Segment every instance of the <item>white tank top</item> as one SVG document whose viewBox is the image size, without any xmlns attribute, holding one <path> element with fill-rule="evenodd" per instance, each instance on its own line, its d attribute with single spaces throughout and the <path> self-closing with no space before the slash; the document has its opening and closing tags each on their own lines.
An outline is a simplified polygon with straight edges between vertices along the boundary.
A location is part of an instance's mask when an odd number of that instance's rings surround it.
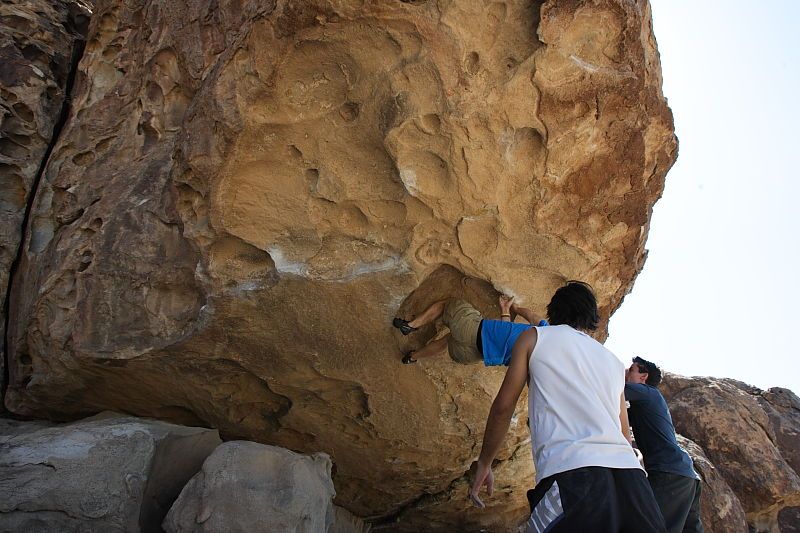
<svg viewBox="0 0 800 533">
<path fill-rule="evenodd" d="M 566 325 L 537 327 L 537 342 L 529 361 L 529 415 L 533 453 L 537 482 L 554 474 L 586 466 L 597 466 L 613 468 L 641 468 L 631 447 L 621 432 L 620 414 L 620 400 L 624 387 L 624 365 L 616 356 L 593 338 Z"/>
</svg>

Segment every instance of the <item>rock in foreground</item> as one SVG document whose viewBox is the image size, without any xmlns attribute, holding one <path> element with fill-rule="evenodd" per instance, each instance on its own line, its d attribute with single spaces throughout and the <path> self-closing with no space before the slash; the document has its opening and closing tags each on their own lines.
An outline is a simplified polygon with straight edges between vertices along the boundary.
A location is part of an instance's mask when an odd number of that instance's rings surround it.
<svg viewBox="0 0 800 533">
<path fill-rule="evenodd" d="M 108 414 L 66 425 L 56 425 L 34 422 L 0 421 L 0 531 L 82 532 L 87 531 L 158 531 L 160 523 L 185 484 L 200 468 L 204 460 L 220 442 L 217 430 L 183 427 L 161 422 Z"/>
<path fill-rule="evenodd" d="M 245 533 L 260 531 L 274 531 L 302 533 L 319 533 L 328 531 L 336 519 L 332 502 L 335 492 L 331 476 L 331 461 L 327 455 L 304 456 L 279 448 L 246 441 L 232 441 L 219 446 L 204 463 L 202 469 L 185 487 L 164 521 L 163 526 L 168 533 L 212 533 L 216 532 Z"/>
</svg>

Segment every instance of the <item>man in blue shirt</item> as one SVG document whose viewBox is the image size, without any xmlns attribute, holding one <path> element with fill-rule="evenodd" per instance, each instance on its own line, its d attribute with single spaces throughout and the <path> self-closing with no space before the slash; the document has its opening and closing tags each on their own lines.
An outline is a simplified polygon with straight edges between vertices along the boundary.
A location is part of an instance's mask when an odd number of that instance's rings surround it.
<svg viewBox="0 0 800 533">
<path fill-rule="evenodd" d="M 703 533 L 703 528 L 700 518 L 700 482 L 691 458 L 677 443 L 673 423 L 665 400 L 657 388 L 662 378 L 661 370 L 653 363 L 636 356 L 632 364 L 626 371 L 625 399 L 629 402 L 628 417 L 632 427 L 636 444 L 644 456 L 644 466 L 648 474 L 648 480 L 664 517 L 669 533 Z"/>
<path fill-rule="evenodd" d="M 465 364 L 483 362 L 485 366 L 509 365 L 511 350 L 520 334 L 535 325 L 544 326 L 548 323 L 529 309 L 515 305 L 512 297 L 501 296 L 499 302 L 501 313 L 501 320 L 484 319 L 478 310 L 466 301 L 458 299 L 449 299 L 437 301 L 415 318 L 409 321 L 399 318 L 393 319 L 393 326 L 399 329 L 404 336 L 409 334 L 441 317 L 444 324 L 450 329 L 450 333 L 429 343 L 423 349 L 407 353 L 401 361 L 405 364 L 415 363 L 418 359 L 436 355 L 447 349 L 452 360 Z M 530 324 L 513 323 L 512 313 L 523 317 Z"/>
</svg>

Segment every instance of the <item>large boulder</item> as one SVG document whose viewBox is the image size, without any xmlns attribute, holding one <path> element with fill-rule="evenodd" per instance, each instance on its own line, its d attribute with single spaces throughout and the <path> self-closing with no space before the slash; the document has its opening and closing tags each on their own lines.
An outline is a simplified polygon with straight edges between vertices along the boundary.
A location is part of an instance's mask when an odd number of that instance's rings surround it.
<svg viewBox="0 0 800 533">
<path fill-rule="evenodd" d="M 73 110 L 54 148 L 34 200 L 19 269 L 11 284 L 7 408 L 19 414 L 66 420 L 110 408 L 185 424 L 217 427 L 225 435 L 307 452 L 326 451 L 336 463 L 337 503 L 359 516 L 425 523 L 425 508 L 433 530 L 457 519 L 464 529 L 512 527 L 520 520 L 532 475 L 523 401 L 499 459 L 510 464 L 499 471 L 526 473 L 501 480 L 509 496 L 493 500 L 493 514 L 466 506 L 462 481 L 480 446 L 485 418 L 504 371 L 457 365 L 443 357 L 407 368 L 399 365 L 401 350 L 422 344 L 436 333 L 433 327 L 405 339 L 389 327 L 393 315 L 412 316 L 439 297 L 463 296 L 487 313 L 495 313 L 498 291 L 510 292 L 541 313 L 555 288 L 570 278 L 582 278 L 595 286 L 605 322 L 630 288 L 644 260 L 649 217 L 677 151 L 671 114 L 661 93 L 660 65 L 646 0 L 451 2 L 417 1 L 103 0 L 96 2 L 73 93 Z"/>
<path fill-rule="evenodd" d="M 301 533 L 324 533 L 333 525 L 336 515 L 332 501 L 335 492 L 331 476 L 332 463 L 326 454 L 300 455 L 284 449 L 245 441 L 230 441 L 220 446 L 205 461 L 200 472 L 187 484 L 165 518 L 162 528 L 169 533 L 213 533 L 223 531 L 234 533 L 244 533 L 260 531 L 275 531 Z"/>
<path fill-rule="evenodd" d="M 183 487 L 200 468 L 206 458 L 221 442 L 216 430 L 178 426 L 161 422 L 108 414 L 66 425 L 0 420 L 0 531 L 31 531 L 66 532 L 100 531 L 115 532 L 159 531 L 161 522 Z"/>
<path fill-rule="evenodd" d="M 54 1 L 44 0 L 4 0 L 0 5 L 0 109 L 0 301 L 5 302 L 11 268 L 17 256 L 27 209 L 54 135 L 66 117 L 62 114 L 70 83 L 70 75 L 76 71 L 82 49 L 90 13 L 88 3 L 81 0 Z M 0 339 L 5 337 L 5 305 L 0 310 Z M 5 363 L 4 344 L 0 348 L 0 371 Z"/>
<path fill-rule="evenodd" d="M 785 389 L 766 392 L 733 379 L 699 378 L 687 378 L 668 374 L 662 387 L 677 431 L 699 445 L 736 495 L 746 513 L 747 523 L 757 531 L 777 531 L 781 509 L 800 506 L 800 478 L 792 463 L 796 458 L 796 451 L 800 445 L 800 433 L 792 433 L 792 428 L 800 427 L 800 411 L 797 407 L 797 397 Z"/>
</svg>

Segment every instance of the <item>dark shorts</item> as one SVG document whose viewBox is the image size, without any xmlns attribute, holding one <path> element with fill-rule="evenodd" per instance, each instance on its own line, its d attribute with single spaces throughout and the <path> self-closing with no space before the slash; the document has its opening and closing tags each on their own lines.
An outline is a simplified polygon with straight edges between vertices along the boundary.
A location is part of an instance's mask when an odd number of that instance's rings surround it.
<svg viewBox="0 0 800 533">
<path fill-rule="evenodd" d="M 623 533 L 666 533 L 664 521 L 644 472 L 638 469 L 616 469 L 600 467 L 584 467 L 553 475 L 540 481 L 533 490 L 528 491 L 528 497 L 531 508 L 531 515 L 527 523 L 527 533 L 562 532 Z"/>
<path fill-rule="evenodd" d="M 703 533 L 703 528 L 700 516 L 700 481 L 696 479 L 669 473 L 650 471 L 648 480 L 666 523 L 667 531 L 671 533 Z"/>
</svg>

